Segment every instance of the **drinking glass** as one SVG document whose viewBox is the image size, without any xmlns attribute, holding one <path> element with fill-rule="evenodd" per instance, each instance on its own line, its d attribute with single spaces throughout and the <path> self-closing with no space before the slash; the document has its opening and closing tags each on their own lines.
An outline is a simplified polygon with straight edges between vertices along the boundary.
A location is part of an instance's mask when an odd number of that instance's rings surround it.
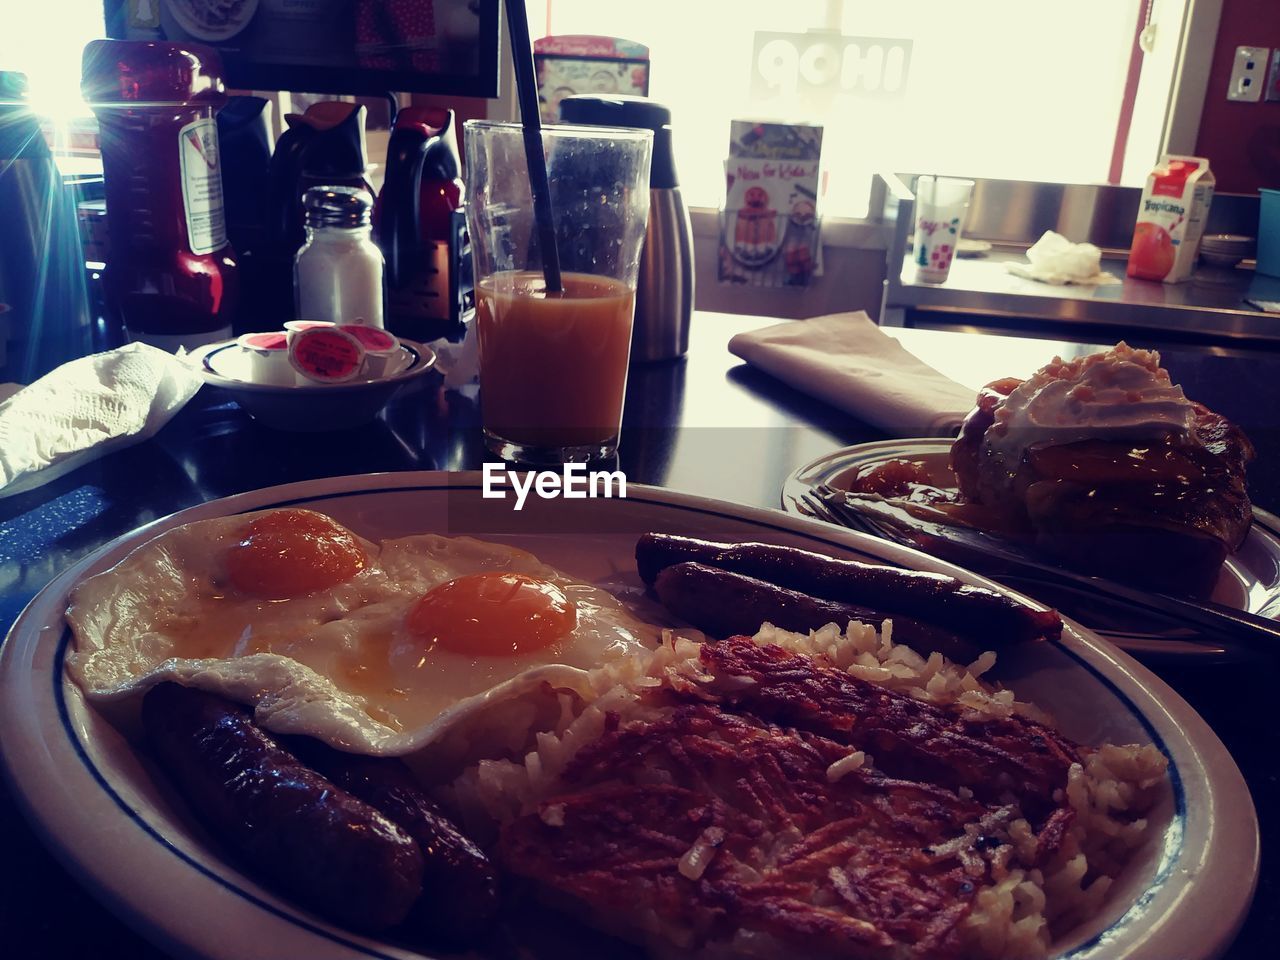
<svg viewBox="0 0 1280 960">
<path fill-rule="evenodd" d="M 542 145 L 548 168 L 551 207 L 564 289 L 548 293 L 520 124 L 472 120 L 465 124 L 467 171 L 467 220 L 474 258 L 481 387 L 481 418 L 487 448 L 507 460 L 550 466 L 612 457 L 618 445 L 629 357 L 639 261 L 648 218 L 652 131 L 572 125 L 542 127 Z"/>
</svg>

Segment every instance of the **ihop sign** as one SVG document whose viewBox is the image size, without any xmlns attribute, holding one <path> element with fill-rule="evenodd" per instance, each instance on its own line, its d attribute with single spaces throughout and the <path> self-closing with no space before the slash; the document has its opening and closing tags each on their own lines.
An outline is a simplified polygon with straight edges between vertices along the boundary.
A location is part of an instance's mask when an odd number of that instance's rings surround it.
<svg viewBox="0 0 1280 960">
<path fill-rule="evenodd" d="M 754 101 L 767 101 L 776 97 L 800 95 L 810 102 L 825 102 L 841 95 L 896 97 L 905 92 L 912 45 L 912 40 L 846 36 L 825 30 L 803 33 L 757 32 L 754 37 L 750 94 Z"/>
</svg>

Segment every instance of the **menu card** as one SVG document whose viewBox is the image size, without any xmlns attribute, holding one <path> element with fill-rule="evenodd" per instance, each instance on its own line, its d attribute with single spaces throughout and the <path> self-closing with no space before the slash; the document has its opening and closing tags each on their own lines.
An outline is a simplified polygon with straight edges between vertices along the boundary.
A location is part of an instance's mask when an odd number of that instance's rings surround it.
<svg viewBox="0 0 1280 960">
<path fill-rule="evenodd" d="M 650 59 L 648 47 L 622 38 L 581 35 L 542 37 L 534 43 L 534 57 L 542 121 L 548 123 L 559 123 L 559 103 L 567 96 L 582 93 L 648 95 Z"/>
<path fill-rule="evenodd" d="M 726 197 L 721 217 L 720 282 L 760 286 L 804 286 L 821 271 L 819 206 L 822 127 L 814 125 L 734 120 L 731 124 L 729 158 L 725 161 Z"/>
</svg>

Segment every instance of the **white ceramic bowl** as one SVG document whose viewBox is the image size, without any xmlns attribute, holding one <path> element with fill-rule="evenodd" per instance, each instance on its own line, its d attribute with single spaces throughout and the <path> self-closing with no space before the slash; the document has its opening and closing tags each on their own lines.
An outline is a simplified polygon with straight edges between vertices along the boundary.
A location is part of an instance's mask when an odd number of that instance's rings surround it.
<svg viewBox="0 0 1280 960">
<path fill-rule="evenodd" d="M 192 354 L 208 384 L 228 390 L 247 412 L 266 426 L 286 431 L 319 432 L 351 428 L 369 422 L 403 386 L 423 375 L 435 365 L 436 356 L 429 346 L 411 341 L 400 340 L 401 355 L 390 367 L 391 375 L 375 380 L 359 380 L 336 384 L 278 385 L 255 383 L 248 380 L 249 356 L 232 340 L 201 347 Z"/>
</svg>

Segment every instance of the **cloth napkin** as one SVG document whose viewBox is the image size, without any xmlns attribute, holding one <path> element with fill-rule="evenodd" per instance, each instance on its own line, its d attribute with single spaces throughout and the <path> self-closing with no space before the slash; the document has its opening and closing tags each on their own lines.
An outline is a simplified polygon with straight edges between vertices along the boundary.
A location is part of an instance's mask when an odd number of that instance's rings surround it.
<svg viewBox="0 0 1280 960">
<path fill-rule="evenodd" d="M 1026 251 L 1027 263 L 1010 262 L 1006 266 L 1009 272 L 1021 277 L 1055 285 L 1075 284 L 1080 285 L 1098 285 L 1121 283 L 1120 279 L 1100 269 L 1101 250 L 1091 243 L 1073 243 L 1054 231 L 1046 231 L 1038 241 Z"/>
<path fill-rule="evenodd" d="M 157 432 L 191 399 L 203 381 L 198 372 L 177 356 L 144 344 L 132 343 L 118 349 L 74 360 L 61 366 L 0 402 L 0 499 L 35 488 L 109 452 L 142 441 Z"/>
<path fill-rule="evenodd" d="M 863 311 L 784 323 L 734 336 L 728 346 L 732 353 L 799 390 L 823 400 L 898 437 L 947 436 L 953 434 L 976 401 L 976 393 L 930 367 L 881 330 Z"/>
</svg>

